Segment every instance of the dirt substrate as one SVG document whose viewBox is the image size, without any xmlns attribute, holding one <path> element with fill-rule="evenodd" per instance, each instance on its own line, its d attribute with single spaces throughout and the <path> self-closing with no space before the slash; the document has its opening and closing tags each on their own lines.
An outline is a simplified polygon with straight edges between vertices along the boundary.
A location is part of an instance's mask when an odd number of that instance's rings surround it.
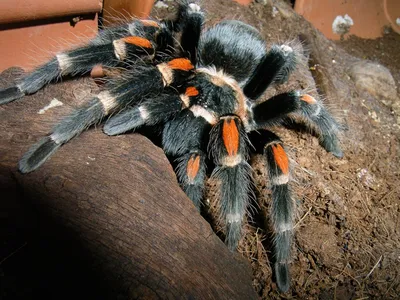
<svg viewBox="0 0 400 300">
<path fill-rule="evenodd" d="M 295 132 L 280 128 L 275 131 L 281 136 L 291 156 L 293 173 L 293 190 L 297 205 L 292 267 L 292 287 L 290 292 L 285 294 L 279 293 L 273 281 L 269 258 L 271 247 L 268 236 L 269 192 L 264 163 L 259 155 L 252 158 L 255 180 L 258 211 L 246 227 L 246 234 L 240 245 L 239 251 L 248 259 L 252 266 L 254 287 L 263 299 L 398 299 L 400 294 L 400 247 L 399 128 L 391 110 L 369 94 L 357 90 L 348 73 L 349 66 L 361 59 L 370 59 L 387 66 L 398 84 L 400 69 L 399 35 L 391 33 L 378 40 L 364 40 L 355 38 L 335 43 L 327 40 L 306 21 L 297 15 L 284 3 L 277 1 L 264 5 L 256 3 L 247 8 L 225 0 L 206 0 L 201 3 L 207 12 L 207 27 L 223 19 L 237 19 L 250 24 L 259 29 L 269 44 L 299 39 L 303 41 L 303 47 L 310 57 L 310 61 L 299 68 L 285 86 L 269 90 L 269 95 L 279 91 L 300 88 L 311 89 L 313 94 L 323 99 L 330 112 L 346 126 L 342 136 L 342 147 L 345 154 L 343 159 L 338 159 L 327 153 L 319 145 L 317 139 L 310 134 Z M 213 193 L 209 193 L 207 201 L 214 204 Z"/>
</svg>

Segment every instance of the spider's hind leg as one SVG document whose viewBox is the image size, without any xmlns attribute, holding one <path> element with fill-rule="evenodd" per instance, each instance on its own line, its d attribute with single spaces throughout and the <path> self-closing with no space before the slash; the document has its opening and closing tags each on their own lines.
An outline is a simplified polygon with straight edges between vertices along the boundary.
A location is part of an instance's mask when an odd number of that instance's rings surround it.
<svg viewBox="0 0 400 300">
<path fill-rule="evenodd" d="M 244 130 L 243 125 L 238 117 L 234 116 L 225 116 L 214 126 L 210 134 L 210 141 L 209 145 L 216 167 L 211 176 L 216 179 L 220 185 L 219 189 L 220 209 L 220 218 L 225 227 L 226 237 L 225 242 L 230 250 L 235 250 L 241 237 L 242 224 L 248 206 L 251 180 L 251 168 L 247 162 L 247 136 Z"/>
</svg>

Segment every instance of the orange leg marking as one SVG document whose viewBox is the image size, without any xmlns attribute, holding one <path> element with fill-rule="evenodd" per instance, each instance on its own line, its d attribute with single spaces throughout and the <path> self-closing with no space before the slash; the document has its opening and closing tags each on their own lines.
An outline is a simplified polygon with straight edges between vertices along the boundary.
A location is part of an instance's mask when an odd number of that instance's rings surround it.
<svg viewBox="0 0 400 300">
<path fill-rule="evenodd" d="M 310 95 L 306 94 L 304 95 L 300 98 L 303 101 L 307 102 L 309 104 L 313 104 L 317 103 L 316 99 Z"/>
<path fill-rule="evenodd" d="M 168 66 L 173 69 L 177 69 L 185 71 L 188 71 L 194 69 L 194 67 L 188 59 L 184 58 L 176 58 L 178 59 L 174 59 L 168 62 Z"/>
<path fill-rule="evenodd" d="M 234 119 L 225 119 L 223 125 L 222 132 L 222 136 L 224 144 L 229 156 L 232 156 L 237 155 L 238 150 L 239 146 L 239 132 Z"/>
<path fill-rule="evenodd" d="M 196 87 L 188 87 L 185 92 L 185 95 L 189 97 L 196 96 L 200 93 L 199 92 Z"/>
<path fill-rule="evenodd" d="M 198 173 L 200 166 L 200 156 L 198 155 L 193 155 L 189 160 L 187 166 L 187 176 L 192 183 Z"/>
<path fill-rule="evenodd" d="M 130 37 L 123 38 L 123 41 L 129 44 L 132 44 L 140 47 L 147 48 L 152 48 L 151 42 L 148 40 L 144 38 L 134 36 L 130 36 Z"/>
<path fill-rule="evenodd" d="M 159 25 L 156 21 L 150 20 L 140 20 L 144 26 L 145 26 L 157 27 L 158 29 Z"/>
<path fill-rule="evenodd" d="M 278 166 L 284 174 L 288 174 L 289 172 L 289 161 L 287 156 L 283 148 L 280 144 L 275 144 L 277 145 L 272 145 L 272 149 L 275 161 Z"/>
</svg>

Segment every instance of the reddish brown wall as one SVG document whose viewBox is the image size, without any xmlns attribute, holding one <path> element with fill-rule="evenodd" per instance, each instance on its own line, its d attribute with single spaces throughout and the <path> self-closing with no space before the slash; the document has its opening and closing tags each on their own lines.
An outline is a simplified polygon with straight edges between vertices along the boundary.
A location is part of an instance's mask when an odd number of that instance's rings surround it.
<svg viewBox="0 0 400 300">
<path fill-rule="evenodd" d="M 102 10 L 102 0 L 54 0 L 50 1 L 46 0 L 0 0 L 0 39 L 2 46 L 0 49 L 0 71 L 4 70 L 12 66 L 18 66 L 23 68 L 29 70 L 44 62 L 56 53 L 67 49 L 74 45 L 80 44 L 84 40 L 93 37 L 97 32 L 98 23 L 96 14 Z M 76 24 L 72 20 L 79 20 Z M 85 20 L 80 20 L 83 15 Z"/>
<path fill-rule="evenodd" d="M 65 1 L 55 0 L 51 1 L 47 0 L 2 0 L 0 3 L 0 24 L 18 22 L 23 22 L 35 20 L 41 20 L 59 17 L 88 14 L 92 14 L 101 11 L 102 7 L 102 0 L 69 0 Z"/>
<path fill-rule="evenodd" d="M 149 15 L 155 0 L 104 0 L 104 7 L 103 16 L 105 24 L 112 24 L 117 22 L 121 19 L 129 19 L 133 17 L 141 18 L 145 18 Z"/>
</svg>

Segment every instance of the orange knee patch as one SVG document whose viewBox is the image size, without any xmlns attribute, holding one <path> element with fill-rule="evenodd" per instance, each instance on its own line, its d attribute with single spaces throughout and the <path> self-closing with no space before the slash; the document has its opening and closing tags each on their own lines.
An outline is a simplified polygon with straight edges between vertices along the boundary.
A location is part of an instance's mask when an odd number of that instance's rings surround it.
<svg viewBox="0 0 400 300">
<path fill-rule="evenodd" d="M 188 59 L 184 58 L 176 58 L 178 59 L 174 59 L 168 62 L 168 66 L 173 69 L 183 70 L 184 71 L 188 71 L 194 69 L 194 67 Z"/>
<path fill-rule="evenodd" d="M 232 156 L 237 155 L 238 150 L 239 146 L 239 131 L 237 127 L 236 123 L 234 119 L 225 119 L 223 124 L 222 133 L 223 142 L 227 151 L 229 156 Z"/>
<path fill-rule="evenodd" d="M 148 40 L 147 39 L 135 36 L 130 36 L 122 39 L 124 40 L 123 41 L 129 44 L 133 44 L 133 45 L 145 48 L 152 48 L 151 42 Z"/>
<path fill-rule="evenodd" d="M 310 95 L 306 94 L 304 95 L 300 98 L 303 101 L 308 103 L 309 104 L 315 104 L 317 102 L 315 98 Z"/>
<path fill-rule="evenodd" d="M 200 168 L 200 156 L 198 155 L 195 155 L 191 156 L 188 162 L 186 172 L 187 170 L 187 175 L 190 181 L 193 181 L 197 175 Z"/>
<path fill-rule="evenodd" d="M 280 169 L 284 174 L 288 174 L 289 172 L 289 161 L 285 151 L 282 146 L 283 145 L 277 144 L 276 145 L 272 145 L 272 149 L 274 157 L 276 163 Z"/>
<path fill-rule="evenodd" d="M 145 26 L 157 27 L 158 29 L 159 25 L 156 21 L 150 20 L 140 20 L 144 26 Z"/>
<path fill-rule="evenodd" d="M 193 87 L 188 87 L 185 92 L 185 95 L 189 97 L 194 97 L 198 95 L 199 93 L 199 92 L 196 87 L 192 86 Z"/>
</svg>

